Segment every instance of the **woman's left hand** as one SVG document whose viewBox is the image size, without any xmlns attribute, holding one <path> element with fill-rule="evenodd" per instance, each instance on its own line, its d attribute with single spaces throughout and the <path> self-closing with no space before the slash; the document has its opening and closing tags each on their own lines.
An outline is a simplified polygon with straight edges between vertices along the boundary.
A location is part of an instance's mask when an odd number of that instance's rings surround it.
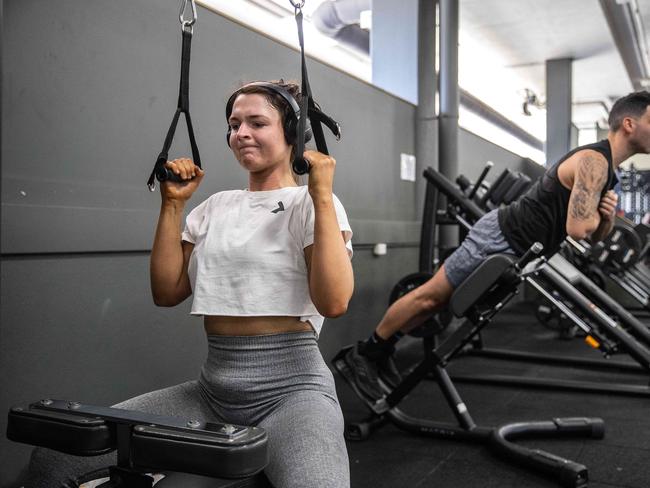
<svg viewBox="0 0 650 488">
<path fill-rule="evenodd" d="M 323 197 L 332 197 L 333 181 L 336 163 L 335 159 L 328 155 L 312 150 L 308 150 L 303 153 L 303 157 L 309 162 L 310 166 L 308 181 L 308 186 L 309 192 L 312 198 Z"/>
</svg>

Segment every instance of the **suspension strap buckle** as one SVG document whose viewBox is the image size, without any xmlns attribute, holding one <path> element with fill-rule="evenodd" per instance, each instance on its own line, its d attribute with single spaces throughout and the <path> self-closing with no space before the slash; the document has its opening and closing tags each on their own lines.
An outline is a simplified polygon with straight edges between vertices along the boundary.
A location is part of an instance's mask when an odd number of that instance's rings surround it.
<svg viewBox="0 0 650 488">
<path fill-rule="evenodd" d="M 183 32 L 193 33 L 193 26 L 197 19 L 197 12 L 195 2 L 194 0 L 182 0 L 179 16 L 179 18 Z M 187 19 L 185 17 L 185 11 L 187 10 L 188 2 L 190 5 L 191 18 Z"/>
</svg>

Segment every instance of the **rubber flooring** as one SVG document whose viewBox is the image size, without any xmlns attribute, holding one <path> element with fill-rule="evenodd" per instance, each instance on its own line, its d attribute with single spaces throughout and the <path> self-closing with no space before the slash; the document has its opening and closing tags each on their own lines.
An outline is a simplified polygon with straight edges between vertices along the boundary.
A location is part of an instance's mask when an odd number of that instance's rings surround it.
<svg viewBox="0 0 650 488">
<path fill-rule="evenodd" d="M 485 427 L 532 420 L 550 420 L 557 417 L 599 417 L 605 421 L 605 437 L 601 439 L 566 438 L 558 439 L 526 439 L 517 442 L 528 447 L 538 448 L 588 466 L 589 488 L 650 488 L 650 397 L 630 396 L 607 393 L 543 390 L 520 386 L 499 386 L 457 382 L 456 386 L 476 424 Z M 414 487 L 457 488 L 547 488 L 561 486 L 558 482 L 499 457 L 484 444 L 426 437 L 405 431 L 387 423 L 373 432 L 366 441 L 347 441 L 353 488 L 374 487 L 409 488 Z M 602 355 L 585 344 L 582 338 L 560 339 L 557 332 L 541 325 L 535 318 L 531 304 L 519 303 L 502 311 L 483 332 L 484 346 L 526 351 L 553 356 L 572 356 L 600 360 Z M 502 374 L 619 384 L 648 385 L 648 375 L 594 368 L 584 368 L 515 362 L 470 356 L 455 358 L 448 367 L 449 374 Z M 456 421 L 435 381 L 425 380 L 399 405 L 402 410 L 415 417 L 452 423 Z M 347 422 L 361 421 L 370 413 L 341 378 L 335 375 L 340 402 Z M 397 354 L 398 365 L 405 372 L 422 357 L 422 342 L 408 336 L 400 342 Z M 624 353 L 610 359 L 635 364 Z"/>
</svg>

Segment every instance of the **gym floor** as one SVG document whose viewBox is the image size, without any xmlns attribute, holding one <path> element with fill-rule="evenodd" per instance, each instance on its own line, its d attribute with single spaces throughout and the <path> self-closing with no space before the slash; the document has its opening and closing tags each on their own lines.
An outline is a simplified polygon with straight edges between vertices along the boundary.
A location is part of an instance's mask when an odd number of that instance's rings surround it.
<svg viewBox="0 0 650 488">
<path fill-rule="evenodd" d="M 650 398 L 594 393 L 561 392 L 517 387 L 483 386 L 465 383 L 455 385 L 478 426 L 495 426 L 516 421 L 547 420 L 557 417 L 601 417 L 605 422 L 605 438 L 600 440 L 571 438 L 517 441 L 529 447 L 536 447 L 583 464 L 589 468 L 589 488 L 649 488 L 650 481 Z M 373 432 L 367 441 L 348 441 L 353 488 L 372 487 L 501 488 L 516 487 L 536 488 L 557 487 L 558 483 L 507 462 L 491 453 L 483 445 L 417 436 L 388 424 Z M 557 332 L 544 327 L 534 317 L 532 304 L 518 303 L 504 310 L 484 331 L 485 346 L 523 350 L 550 355 L 567 355 L 598 359 L 600 354 L 586 346 L 581 338 L 560 339 Z M 466 356 L 453 361 L 448 369 L 450 373 L 496 373 L 567 379 L 622 382 L 647 385 L 647 376 L 520 363 Z M 402 410 L 411 415 L 449 422 L 455 421 L 435 382 L 427 381 L 418 386 L 405 401 Z M 341 378 L 337 376 L 337 389 L 346 421 L 359 421 L 368 416 L 368 411 Z M 418 361 L 422 355 L 421 341 L 406 337 L 397 354 L 398 365 L 403 369 Z M 617 355 L 615 361 L 627 360 L 624 355 Z"/>
</svg>

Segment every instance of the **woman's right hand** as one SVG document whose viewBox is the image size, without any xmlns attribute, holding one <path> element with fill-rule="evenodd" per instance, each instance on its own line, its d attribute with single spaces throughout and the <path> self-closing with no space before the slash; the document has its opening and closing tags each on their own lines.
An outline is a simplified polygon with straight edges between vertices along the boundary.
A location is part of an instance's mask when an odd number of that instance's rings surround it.
<svg viewBox="0 0 650 488">
<path fill-rule="evenodd" d="M 161 195 L 164 201 L 173 201 L 184 202 L 188 200 L 197 189 L 204 175 L 203 170 L 194 164 L 192 160 L 188 158 L 181 158 L 166 162 L 165 166 L 185 181 L 181 182 L 167 181 L 161 183 Z"/>
</svg>

